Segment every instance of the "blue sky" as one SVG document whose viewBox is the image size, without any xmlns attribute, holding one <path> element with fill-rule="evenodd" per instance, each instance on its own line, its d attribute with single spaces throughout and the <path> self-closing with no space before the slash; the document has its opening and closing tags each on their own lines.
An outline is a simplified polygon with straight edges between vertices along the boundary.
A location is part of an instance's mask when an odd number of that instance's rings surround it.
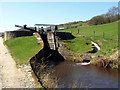
<svg viewBox="0 0 120 90">
<path fill-rule="evenodd" d="M 34 26 L 34 24 L 60 24 L 75 21 L 84 21 L 89 20 L 93 17 L 97 15 L 100 15 L 105 13 L 109 10 L 108 9 L 114 6 L 118 6 L 118 2 L 2 2 L 1 5 L 0 28 L 0 32 L 3 31 L 8 31 L 17 29 L 19 29 L 14 26 L 16 24 L 22 25 L 27 24 L 29 26 Z"/>
</svg>

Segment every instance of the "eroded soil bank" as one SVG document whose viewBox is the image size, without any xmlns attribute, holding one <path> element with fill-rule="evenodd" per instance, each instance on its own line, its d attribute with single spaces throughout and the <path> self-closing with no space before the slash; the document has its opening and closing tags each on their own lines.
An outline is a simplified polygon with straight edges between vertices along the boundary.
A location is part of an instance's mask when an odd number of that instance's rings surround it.
<svg viewBox="0 0 120 90">
<path fill-rule="evenodd" d="M 82 54 L 75 54 L 73 55 L 74 59 L 72 61 L 79 63 L 80 63 L 84 61 L 89 60 L 90 62 L 90 64 L 101 67 L 106 68 L 119 69 L 120 65 L 118 54 L 118 50 L 116 53 L 115 51 L 115 54 L 109 57 L 108 57 L 101 55 L 96 55 Z"/>
</svg>

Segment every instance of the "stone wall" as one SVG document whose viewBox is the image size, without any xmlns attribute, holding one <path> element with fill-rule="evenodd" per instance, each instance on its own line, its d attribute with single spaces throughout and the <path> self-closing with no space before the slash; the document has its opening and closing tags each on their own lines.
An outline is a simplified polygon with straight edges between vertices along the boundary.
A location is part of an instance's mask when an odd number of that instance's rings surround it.
<svg viewBox="0 0 120 90">
<path fill-rule="evenodd" d="M 5 41 L 16 37 L 28 36 L 32 36 L 33 34 L 33 32 L 31 31 L 6 31 L 4 37 L 5 37 Z"/>
<path fill-rule="evenodd" d="M 56 32 L 55 35 L 56 36 L 60 39 L 63 40 L 74 39 L 75 37 L 71 34 L 73 33 L 63 32 Z"/>
<path fill-rule="evenodd" d="M 75 38 L 71 33 L 63 32 L 56 32 L 55 34 L 56 44 L 58 51 L 64 58 L 65 60 L 69 60 L 73 58 L 72 54 L 71 53 L 66 47 L 65 42 L 61 41 L 63 40 L 74 39 Z"/>
<path fill-rule="evenodd" d="M 56 41 L 55 36 L 53 32 L 49 32 L 48 34 L 47 32 L 47 38 L 50 48 L 50 49 L 55 50 L 56 50 Z"/>
<path fill-rule="evenodd" d="M 63 46 L 65 46 L 65 43 L 61 40 L 66 40 L 75 38 L 71 33 L 63 32 L 58 32 L 52 33 L 54 32 L 50 32 L 48 33 L 47 34 L 47 40 L 49 44 L 50 48 L 50 49 L 54 50 L 58 49 Z"/>
</svg>

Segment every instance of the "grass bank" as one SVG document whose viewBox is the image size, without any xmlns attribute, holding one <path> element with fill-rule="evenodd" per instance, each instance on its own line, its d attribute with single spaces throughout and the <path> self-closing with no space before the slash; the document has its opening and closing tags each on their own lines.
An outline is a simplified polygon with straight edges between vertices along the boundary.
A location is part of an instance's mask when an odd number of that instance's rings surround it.
<svg viewBox="0 0 120 90">
<path fill-rule="evenodd" d="M 77 37 L 76 38 L 71 40 L 67 40 L 65 41 L 68 48 L 69 49 L 74 53 L 81 53 L 85 54 L 88 50 L 91 50 L 91 46 L 90 45 L 86 45 L 86 43 L 90 43 L 90 39 L 94 40 L 94 42 L 98 43 L 98 44 L 101 48 L 101 50 L 94 54 L 99 55 L 104 55 L 109 56 L 111 55 L 118 50 L 118 22 L 114 22 L 112 23 L 99 25 L 89 26 L 77 28 L 62 30 L 57 31 L 60 32 L 72 32 L 73 35 Z M 79 32 L 78 34 L 78 30 L 79 28 Z"/>
<path fill-rule="evenodd" d="M 42 46 L 38 46 L 37 41 L 37 39 L 33 36 L 26 36 L 24 37 L 20 37 L 5 41 L 4 44 L 7 45 L 8 48 L 10 52 L 14 59 L 15 59 L 16 63 L 17 64 L 21 65 L 22 64 L 27 64 L 28 63 L 30 58 L 34 55 L 35 55 L 35 54 L 41 47 Z"/>
</svg>

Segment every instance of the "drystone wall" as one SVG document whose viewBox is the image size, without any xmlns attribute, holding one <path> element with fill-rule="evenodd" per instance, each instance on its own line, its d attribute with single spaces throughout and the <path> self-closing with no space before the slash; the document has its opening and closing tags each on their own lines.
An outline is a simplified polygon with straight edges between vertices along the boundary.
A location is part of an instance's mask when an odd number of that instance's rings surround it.
<svg viewBox="0 0 120 90">
<path fill-rule="evenodd" d="M 33 32 L 31 31 L 6 31 L 4 35 L 5 39 L 5 41 L 16 37 L 28 36 L 32 36 L 33 34 Z"/>
</svg>

